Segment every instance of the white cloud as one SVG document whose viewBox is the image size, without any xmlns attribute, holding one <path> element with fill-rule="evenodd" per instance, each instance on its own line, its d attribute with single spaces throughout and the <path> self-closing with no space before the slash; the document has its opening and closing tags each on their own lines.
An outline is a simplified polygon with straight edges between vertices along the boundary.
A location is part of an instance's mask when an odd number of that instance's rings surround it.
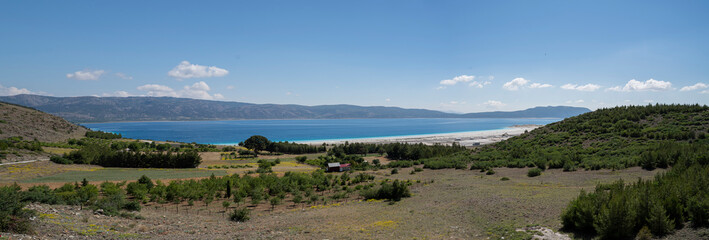
<svg viewBox="0 0 709 240">
<path fill-rule="evenodd" d="M 448 79 L 440 81 L 441 86 L 442 85 L 446 85 L 450 86 L 455 85 L 460 82 L 469 82 L 474 80 L 476 76 L 462 75 L 461 76 L 457 76 L 452 79 Z"/>
<path fill-rule="evenodd" d="M 490 81 L 486 81 L 482 82 L 484 81 L 478 82 L 479 81 L 474 81 L 470 83 L 469 86 L 473 87 L 482 88 L 486 85 L 492 84 L 491 83 Z"/>
<path fill-rule="evenodd" d="M 655 101 L 653 100 L 649 99 L 651 100 L 645 100 L 642 102 L 648 103 L 652 103 Z"/>
<path fill-rule="evenodd" d="M 127 80 L 131 80 L 134 78 L 131 76 L 129 76 L 123 73 L 117 72 L 119 73 L 115 73 L 115 77 L 116 76 L 122 79 Z"/>
<path fill-rule="evenodd" d="M 102 96 L 105 97 L 127 97 L 132 96 L 132 95 L 125 91 L 116 91 L 112 93 L 103 93 Z"/>
<path fill-rule="evenodd" d="M 35 93 L 25 88 L 7 87 L 0 85 L 0 96 L 12 96 L 22 94 L 37 94 L 39 93 Z"/>
<path fill-rule="evenodd" d="M 485 102 L 480 105 L 486 106 L 490 108 L 498 108 L 508 105 L 498 101 L 493 100 L 489 100 Z"/>
<path fill-rule="evenodd" d="M 695 85 L 682 87 L 680 90 L 681 91 L 690 91 L 695 90 L 708 88 L 709 86 L 707 84 L 701 83 L 696 83 Z"/>
<path fill-rule="evenodd" d="M 103 70 L 98 70 L 92 71 L 86 70 L 88 71 L 77 71 L 73 73 L 70 73 L 66 74 L 66 77 L 71 79 L 82 80 L 97 80 L 106 72 Z"/>
<path fill-rule="evenodd" d="M 529 81 L 523 78 L 516 78 L 509 82 L 506 82 L 503 86 L 504 89 L 512 91 L 516 91 L 517 90 L 521 87 L 526 85 Z"/>
<path fill-rule="evenodd" d="M 650 79 L 644 82 L 638 81 L 634 79 L 629 80 L 624 87 L 617 86 L 610 88 L 607 90 L 616 91 L 621 91 L 625 92 L 636 91 L 657 91 L 672 90 L 671 82 L 665 81 L 661 81 Z"/>
<path fill-rule="evenodd" d="M 568 90 L 572 90 L 583 91 L 592 92 L 597 90 L 601 88 L 601 85 L 591 84 L 590 83 L 585 85 L 570 84 L 566 84 L 560 87 L 563 89 Z"/>
<path fill-rule="evenodd" d="M 390 102 L 392 100 L 390 98 L 386 98 L 385 100 L 386 102 Z"/>
<path fill-rule="evenodd" d="M 188 78 L 195 78 L 216 77 L 226 76 L 229 72 L 225 69 L 219 68 L 215 66 L 207 66 L 192 64 L 187 61 L 182 61 L 180 64 L 168 72 L 168 75 L 177 78 L 185 79 Z"/>
<path fill-rule="evenodd" d="M 210 95 L 209 92 L 211 89 L 204 81 L 197 82 L 190 86 L 184 86 L 182 90 L 176 91 L 169 87 L 164 85 L 152 84 L 143 85 L 136 88 L 141 91 L 147 91 L 146 96 L 161 97 L 176 97 L 189 98 L 210 100 L 217 99 L 222 99 L 225 97 L 223 95 L 219 94 Z"/>
<path fill-rule="evenodd" d="M 581 99 L 573 101 L 572 100 L 566 101 L 567 104 L 576 103 L 584 103 L 585 101 Z"/>
<path fill-rule="evenodd" d="M 511 91 L 516 91 L 523 87 L 527 86 L 530 88 L 546 88 L 553 87 L 553 86 L 549 84 L 535 83 L 531 83 L 530 85 L 530 81 L 523 78 L 516 78 L 511 81 L 504 84 L 503 85 L 503 89 Z"/>
<path fill-rule="evenodd" d="M 552 87 L 552 85 L 548 84 L 533 83 L 528 87 L 533 88 L 547 88 Z"/>
<path fill-rule="evenodd" d="M 226 87 L 228 90 L 231 90 L 235 88 L 234 86 L 230 85 Z"/>
<path fill-rule="evenodd" d="M 709 93 L 709 90 L 704 90 L 699 93 L 705 94 Z"/>
</svg>

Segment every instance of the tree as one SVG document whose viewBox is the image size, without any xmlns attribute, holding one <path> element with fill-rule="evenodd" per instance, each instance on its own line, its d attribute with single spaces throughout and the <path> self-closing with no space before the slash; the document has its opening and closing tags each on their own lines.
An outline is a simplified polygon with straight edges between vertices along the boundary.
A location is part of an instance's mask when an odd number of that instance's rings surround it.
<svg viewBox="0 0 709 240">
<path fill-rule="evenodd" d="M 146 186 L 149 191 L 154 185 L 151 179 L 147 176 L 146 175 L 143 175 L 138 179 L 138 183 L 142 184 Z"/>
<path fill-rule="evenodd" d="M 251 149 L 258 153 L 258 151 L 266 149 L 270 142 L 266 137 L 259 135 L 255 135 L 250 137 L 245 141 L 244 142 L 244 147 Z"/>
<path fill-rule="evenodd" d="M 272 207 L 271 210 L 273 211 L 276 205 L 280 205 L 281 203 L 281 199 L 278 197 L 274 197 L 270 199 L 270 203 Z"/>
<path fill-rule="evenodd" d="M 231 181 L 229 180 L 228 179 L 226 185 L 226 189 L 225 198 L 227 198 L 228 199 L 231 195 Z"/>
<path fill-rule="evenodd" d="M 225 209 L 225 213 L 226 212 L 231 204 L 229 201 L 224 201 L 223 200 L 222 205 Z"/>
</svg>

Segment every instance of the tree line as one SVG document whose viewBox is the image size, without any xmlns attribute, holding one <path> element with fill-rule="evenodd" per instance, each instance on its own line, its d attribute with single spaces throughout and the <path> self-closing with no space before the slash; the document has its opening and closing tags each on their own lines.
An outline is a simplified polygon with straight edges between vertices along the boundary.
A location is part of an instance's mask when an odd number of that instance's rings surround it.
<svg viewBox="0 0 709 240">
<path fill-rule="evenodd" d="M 640 180 L 627 184 L 622 180 L 609 184 L 599 184 L 593 192 L 587 193 L 582 191 L 576 199 L 571 201 L 561 216 L 564 229 L 596 235 L 603 239 L 630 239 L 637 235 L 650 234 L 660 237 L 689 225 L 693 227 L 709 227 L 709 145 L 702 143 L 670 143 L 666 145 L 653 149 L 649 155 L 658 156 L 667 156 L 667 161 L 673 162 L 673 168 L 666 172 L 659 174 L 652 180 Z"/>
<path fill-rule="evenodd" d="M 167 151 L 149 151 L 131 150 L 131 148 L 116 150 L 110 145 L 99 143 L 91 143 L 85 145 L 79 150 L 64 154 L 63 156 L 53 156 L 49 159 L 55 163 L 66 164 L 92 164 L 107 167 L 144 168 L 196 168 L 201 162 L 201 158 L 196 151 L 177 152 Z"/>
</svg>

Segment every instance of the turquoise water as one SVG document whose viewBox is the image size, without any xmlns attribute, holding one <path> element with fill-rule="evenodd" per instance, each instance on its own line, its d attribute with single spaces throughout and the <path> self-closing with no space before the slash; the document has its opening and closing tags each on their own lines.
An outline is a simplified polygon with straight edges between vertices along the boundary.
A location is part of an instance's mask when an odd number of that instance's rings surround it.
<svg viewBox="0 0 709 240">
<path fill-rule="evenodd" d="M 208 144 L 235 144 L 244 140 L 253 135 L 262 135 L 273 141 L 297 141 L 343 139 L 416 135 L 491 130 L 506 128 L 514 125 L 533 124 L 548 124 L 562 119 L 480 119 L 434 118 L 432 119 L 328 119 L 306 120 L 240 120 L 218 121 L 184 121 L 162 122 L 125 122 L 103 123 L 87 123 L 83 125 L 91 129 L 117 133 L 121 133 L 125 138 L 158 140 L 162 141 L 167 140 L 183 142 L 194 142 Z"/>
</svg>

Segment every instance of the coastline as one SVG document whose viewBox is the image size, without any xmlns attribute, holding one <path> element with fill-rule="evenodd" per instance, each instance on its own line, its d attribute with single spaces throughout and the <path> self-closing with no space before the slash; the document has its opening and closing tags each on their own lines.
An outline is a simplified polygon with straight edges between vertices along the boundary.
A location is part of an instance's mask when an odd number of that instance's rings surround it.
<svg viewBox="0 0 709 240">
<path fill-rule="evenodd" d="M 505 140 L 511 137 L 521 135 L 526 131 L 530 131 L 543 125 L 516 125 L 501 129 L 449 133 L 398 136 L 363 138 L 335 139 L 316 140 L 296 141 L 293 142 L 313 145 L 330 144 L 344 144 L 345 142 L 354 143 L 398 143 L 422 143 L 428 145 L 438 144 L 449 145 L 457 143 L 463 146 L 473 146 L 489 144 Z"/>
</svg>

